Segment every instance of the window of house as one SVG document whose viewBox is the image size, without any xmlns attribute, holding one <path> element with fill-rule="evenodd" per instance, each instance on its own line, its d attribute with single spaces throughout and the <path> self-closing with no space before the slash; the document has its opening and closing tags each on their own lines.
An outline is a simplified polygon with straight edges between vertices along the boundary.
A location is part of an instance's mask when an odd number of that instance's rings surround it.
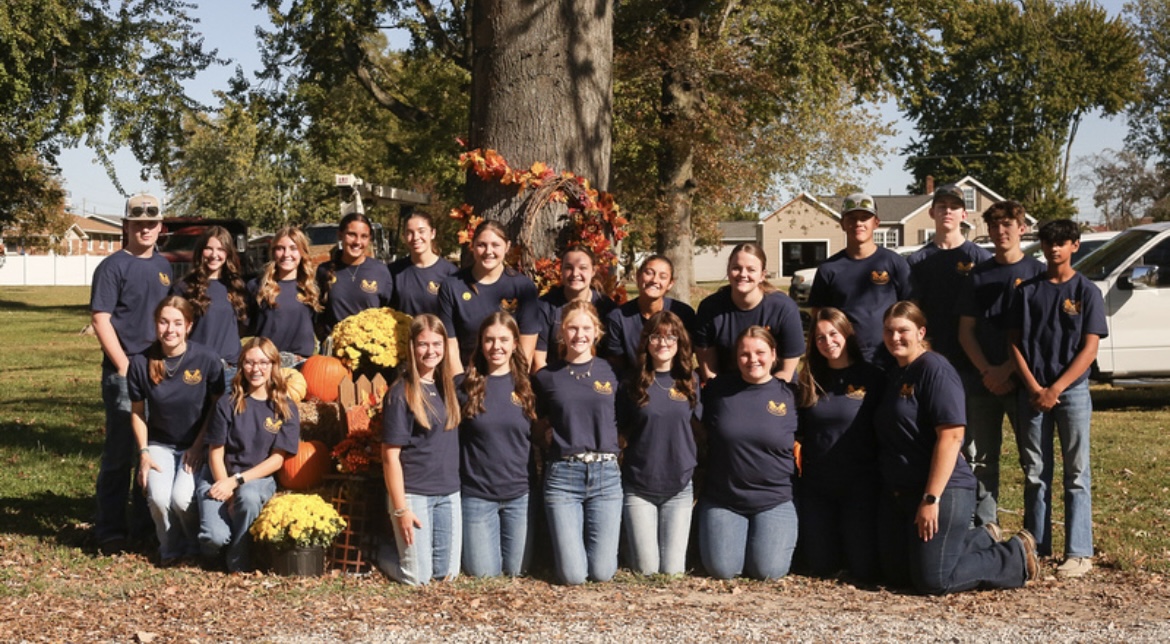
<svg viewBox="0 0 1170 644">
<path fill-rule="evenodd" d="M 877 245 L 889 248 L 894 248 L 900 245 L 899 240 L 898 229 L 884 229 L 880 228 L 874 231 L 874 240 Z"/>
<path fill-rule="evenodd" d="M 976 196 L 974 188 L 966 187 L 963 188 L 964 202 L 965 209 L 969 212 L 974 212 L 976 209 Z"/>
</svg>

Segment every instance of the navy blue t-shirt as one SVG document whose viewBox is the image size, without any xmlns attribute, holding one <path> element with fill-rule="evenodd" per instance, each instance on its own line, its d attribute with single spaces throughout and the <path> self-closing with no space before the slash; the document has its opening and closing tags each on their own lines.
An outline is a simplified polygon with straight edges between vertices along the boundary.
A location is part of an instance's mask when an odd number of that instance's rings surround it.
<svg viewBox="0 0 1170 644">
<path fill-rule="evenodd" d="M 792 299 L 777 291 L 767 293 L 755 307 L 749 310 L 741 310 L 734 303 L 729 289 L 723 288 L 703 300 L 699 305 L 693 342 L 696 348 L 714 348 L 718 355 L 718 374 L 737 372 L 735 345 L 740 333 L 754 325 L 765 327 L 772 335 L 776 343 L 778 360 L 803 356 L 805 349 L 805 340 L 798 307 Z"/>
<path fill-rule="evenodd" d="M 559 355 L 557 346 L 561 343 L 560 330 L 562 319 L 562 309 L 567 303 L 563 289 L 555 288 L 539 298 L 541 309 L 540 324 L 537 341 L 536 349 L 548 352 L 550 359 Z M 604 323 L 609 313 L 616 308 L 616 304 L 610 297 L 591 289 L 591 302 L 597 311 L 599 319 Z M 601 355 L 607 355 L 604 350 L 605 345 L 601 344 L 598 348 Z"/>
<path fill-rule="evenodd" d="M 801 482 L 825 489 L 837 489 L 860 482 L 876 483 L 878 479 L 877 446 L 873 423 L 874 410 L 881 396 L 884 374 L 880 369 L 864 362 L 853 364 L 843 369 L 830 369 L 818 383 L 822 388 L 815 405 L 798 410 L 798 436 L 802 446 L 802 463 Z"/>
<path fill-rule="evenodd" d="M 237 363 L 241 349 L 241 340 L 236 312 L 229 299 L 226 285 L 217 280 L 210 280 L 207 286 L 206 295 L 210 303 L 204 314 L 194 321 L 193 327 L 189 336 L 190 340 L 211 348 L 222 359 L 232 365 Z M 187 297 L 188 287 L 187 282 L 179 281 L 173 290 L 178 295 Z"/>
<path fill-rule="evenodd" d="M 685 395 L 675 389 L 675 381 L 669 373 L 655 373 L 655 380 L 646 391 L 650 398 L 644 406 L 637 406 L 624 387 L 618 397 L 618 420 L 621 433 L 627 438 L 627 445 L 623 452 L 622 474 L 623 486 L 626 491 L 645 496 L 664 497 L 676 495 L 690 482 L 697 463 L 697 450 L 691 421 L 702 416 L 701 403 L 692 408 Z M 700 390 L 697 373 L 692 384 L 697 396 Z"/>
<path fill-rule="evenodd" d="M 703 391 L 703 424 L 708 434 L 708 470 L 702 495 L 711 501 L 740 513 L 758 513 L 792 500 L 792 477 L 795 471 L 794 438 L 797 425 L 797 415 L 792 387 L 789 383 L 773 378 L 762 384 L 747 384 L 738 373 L 730 373 L 711 380 Z"/>
<path fill-rule="evenodd" d="M 529 468 L 531 452 L 531 421 L 525 416 L 520 399 L 515 395 L 512 374 L 486 376 L 485 389 L 484 412 L 470 418 L 464 418 L 460 426 L 462 495 L 494 501 L 505 501 L 518 498 L 529 492 Z M 461 405 L 466 399 L 460 382 Z"/>
<path fill-rule="evenodd" d="M 231 395 L 224 395 L 218 400 L 208 425 L 205 441 L 208 446 L 224 446 L 226 471 L 230 475 L 243 472 L 256 466 L 278 450 L 294 456 L 297 452 L 300 438 L 299 413 L 296 404 L 289 403 L 290 417 L 282 421 L 277 415 L 269 400 L 260 401 L 246 396 L 244 412 L 237 415 L 234 411 Z"/>
<path fill-rule="evenodd" d="M 932 242 L 915 252 L 906 259 L 910 266 L 913 296 L 924 312 L 927 322 L 927 330 L 932 349 L 946 357 L 959 369 L 969 362 L 958 341 L 958 315 L 956 310 L 960 296 L 964 293 L 970 274 L 976 265 L 991 258 L 993 254 L 968 240 L 958 247 L 951 249 L 941 249 Z"/>
<path fill-rule="evenodd" d="M 1108 329 L 1102 296 L 1097 286 L 1081 274 L 1077 273 L 1065 283 L 1054 284 L 1043 274 L 1020 283 L 1014 293 L 1010 327 L 1021 332 L 1021 349 L 1030 371 L 1039 384 L 1044 387 L 1051 385 L 1071 363 L 1084 344 L 1085 334 L 1094 334 L 1102 338 L 1108 337 Z M 1070 386 L 1080 383 L 1088 377 L 1089 369 L 1085 369 Z"/>
<path fill-rule="evenodd" d="M 637 300 L 634 299 L 609 312 L 604 319 L 606 334 L 602 339 L 603 353 L 608 356 L 625 356 L 627 363 L 634 364 L 642 331 L 647 319 L 642 316 Z M 663 299 L 663 309 L 671 312 L 679 317 L 688 333 L 693 336 L 696 326 L 696 315 L 694 309 L 686 303 L 668 297 Z"/>
<path fill-rule="evenodd" d="M 382 444 L 401 447 L 400 460 L 406 493 L 425 496 L 445 496 L 460 491 L 459 456 L 459 431 L 445 429 L 447 417 L 445 405 L 438 388 L 434 384 L 420 383 L 423 393 L 432 404 L 428 409 L 428 418 L 431 428 L 427 429 L 417 422 L 406 401 L 404 381 L 399 380 L 388 390 L 384 399 L 382 435 Z"/>
<path fill-rule="evenodd" d="M 175 371 L 156 385 L 150 380 L 148 361 L 144 353 L 132 357 L 127 376 L 130 401 L 135 402 L 146 402 L 147 441 L 185 450 L 193 443 L 210 408 L 211 397 L 221 395 L 224 391 L 223 366 L 218 356 L 210 349 L 194 342 L 188 342 L 187 349 L 181 359 L 172 358 L 166 361 Z"/>
<path fill-rule="evenodd" d="M 1010 359 L 1007 334 L 1012 293 L 1022 283 L 1045 272 L 1045 265 L 1034 257 L 1024 256 L 1021 260 L 1011 264 L 1001 264 L 993 258 L 978 264 L 972 271 L 969 279 L 965 285 L 965 292 L 959 299 L 957 312 L 960 317 L 970 317 L 975 319 L 975 336 L 986 359 L 992 365 L 1003 364 Z"/>
<path fill-rule="evenodd" d="M 442 257 L 438 258 L 430 267 L 417 267 L 408 256 L 393 262 L 389 267 L 393 282 L 393 296 L 391 307 L 398 311 L 414 316 L 424 313 L 439 314 L 439 292 L 444 281 L 459 270 L 454 264 Z"/>
<path fill-rule="evenodd" d="M 279 351 L 292 353 L 304 357 L 315 354 L 314 310 L 297 299 L 298 290 L 296 279 L 278 281 L 280 291 L 277 296 L 275 309 L 256 301 L 259 280 L 253 279 L 248 285 L 251 327 L 254 335 L 265 337 L 272 341 Z"/>
<path fill-rule="evenodd" d="M 616 420 L 616 399 L 618 391 L 618 381 L 607 361 L 597 356 L 589 363 L 580 365 L 563 362 L 541 370 L 531 377 L 537 395 L 538 417 L 547 418 L 553 427 L 552 458 L 558 459 L 588 452 L 596 452 L 617 454 L 619 450 Z"/>
<path fill-rule="evenodd" d="M 887 374 L 887 381 L 875 415 L 881 472 L 884 484 L 888 489 L 919 494 L 925 489 L 937 436 L 937 428 L 941 426 L 966 426 L 965 393 L 957 371 L 944 357 L 929 350 L 905 367 L 894 367 Z M 947 488 L 975 489 L 975 478 L 961 452 L 957 456 Z"/>
<path fill-rule="evenodd" d="M 384 263 L 368 258 L 356 266 L 347 266 L 340 262 L 327 262 L 318 267 L 316 277 L 322 295 L 328 292 L 323 315 L 326 335 L 330 332 L 336 324 L 345 318 L 371 308 L 390 307 L 393 291 L 392 277 Z M 330 266 L 334 267 L 334 274 L 330 284 L 325 283 Z"/>
<path fill-rule="evenodd" d="M 535 284 L 527 276 L 508 269 L 492 284 L 476 283 L 472 290 L 473 279 L 470 267 L 458 271 L 444 282 L 439 293 L 439 317 L 446 329 L 449 336 L 457 339 L 462 363 L 466 365 L 478 339 L 479 326 L 486 317 L 497 311 L 507 312 L 515 318 L 522 335 L 535 335 L 539 332 L 540 310 Z"/>
<path fill-rule="evenodd" d="M 157 251 L 148 258 L 139 258 L 125 251 L 119 251 L 105 258 L 95 270 L 91 290 L 91 312 L 110 313 L 110 320 L 123 350 L 127 357 L 143 353 L 156 338 L 154 311 L 158 304 L 170 291 L 172 279 L 171 264 Z M 114 367 L 108 356 L 103 355 L 103 366 L 109 368 Z"/>
<path fill-rule="evenodd" d="M 904 258 L 887 248 L 878 247 L 875 253 L 866 258 L 857 260 L 850 258 L 845 251 L 838 252 L 818 266 L 809 297 L 809 306 L 815 308 L 834 307 L 843 311 L 854 326 L 855 335 L 864 357 L 868 362 L 882 344 L 882 319 L 886 310 L 897 301 L 908 299 L 911 295 L 910 270 Z"/>
</svg>

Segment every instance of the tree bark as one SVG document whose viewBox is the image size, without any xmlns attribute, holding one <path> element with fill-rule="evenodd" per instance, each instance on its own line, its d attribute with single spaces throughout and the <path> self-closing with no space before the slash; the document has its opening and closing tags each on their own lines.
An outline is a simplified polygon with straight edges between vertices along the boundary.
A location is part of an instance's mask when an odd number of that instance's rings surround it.
<svg viewBox="0 0 1170 644">
<path fill-rule="evenodd" d="M 659 155 L 658 166 L 660 204 L 655 241 L 657 252 L 669 258 L 674 265 L 675 285 L 672 290 L 673 297 L 689 303 L 694 282 L 692 265 L 694 250 L 692 228 L 693 197 L 697 186 L 694 177 L 694 146 L 691 134 L 695 129 L 691 126 L 699 117 L 704 101 L 700 73 L 693 61 L 699 45 L 699 22 L 696 16 L 700 2 L 672 3 L 671 11 L 677 19 L 671 30 L 668 49 L 676 54 L 663 63 L 662 93 L 659 115 L 666 134 Z"/>
<path fill-rule="evenodd" d="M 514 0 L 481 0 L 473 3 L 473 43 L 470 148 L 496 149 L 517 170 L 539 161 L 558 171 L 567 170 L 590 180 L 594 187 L 604 190 L 608 186 L 612 145 L 612 0 L 548 0 L 541 2 L 518 2 Z M 502 222 L 514 238 L 521 229 L 521 204 L 514 186 L 487 185 L 469 172 L 465 198 L 479 215 Z M 531 223 L 528 241 L 535 257 L 550 257 L 555 251 L 559 214 L 550 207 L 542 209 L 538 221 Z"/>
</svg>

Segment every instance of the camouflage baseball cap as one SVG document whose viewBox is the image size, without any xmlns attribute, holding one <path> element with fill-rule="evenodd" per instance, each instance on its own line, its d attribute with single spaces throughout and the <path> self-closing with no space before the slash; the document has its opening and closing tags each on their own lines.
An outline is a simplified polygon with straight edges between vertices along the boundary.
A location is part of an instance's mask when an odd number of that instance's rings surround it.
<svg viewBox="0 0 1170 644">
<path fill-rule="evenodd" d="M 873 197 L 865 193 L 854 193 L 849 195 L 844 199 L 842 207 L 842 214 L 846 214 L 853 211 L 862 211 L 876 216 L 876 206 Z"/>
<path fill-rule="evenodd" d="M 948 197 L 956 199 L 961 203 L 965 204 L 966 200 L 962 188 L 954 184 L 946 184 L 937 188 L 933 194 L 932 205 L 940 200 Z"/>
<path fill-rule="evenodd" d="M 129 221 L 161 221 L 163 217 L 161 211 L 160 202 L 157 197 L 152 195 L 143 193 L 131 197 L 126 201 L 125 218 Z"/>
</svg>

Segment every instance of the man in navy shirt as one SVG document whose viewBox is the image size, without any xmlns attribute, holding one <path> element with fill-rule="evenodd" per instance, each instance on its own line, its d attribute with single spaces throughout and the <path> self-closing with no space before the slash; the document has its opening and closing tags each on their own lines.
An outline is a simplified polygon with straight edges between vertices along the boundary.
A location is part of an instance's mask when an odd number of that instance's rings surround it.
<svg viewBox="0 0 1170 644">
<path fill-rule="evenodd" d="M 155 338 L 154 309 L 170 291 L 172 274 L 169 262 L 153 250 L 162 228 L 162 216 L 159 200 L 152 195 L 139 194 L 126 201 L 127 241 L 123 249 L 104 259 L 95 271 L 91 293 L 92 325 L 103 351 L 102 396 L 106 414 L 105 441 L 96 487 L 97 511 L 94 532 L 100 549 L 105 553 L 117 553 L 126 547 L 128 537 L 138 538 L 152 534 L 153 527 L 144 499 L 140 493 L 134 495 L 135 507 L 133 533 L 128 531 L 126 509 L 135 458 L 135 442 L 131 425 L 131 407 L 126 376 L 131 358 L 146 351 Z"/>
<path fill-rule="evenodd" d="M 974 523 L 979 526 L 997 522 L 997 511 L 1003 420 L 1006 415 L 1014 432 L 1018 430 L 1015 365 L 1011 358 L 1007 333 L 1010 298 L 1017 285 L 1045 271 L 1044 263 L 1024 254 L 1020 246 L 1021 235 L 1027 230 L 1026 211 L 1020 203 L 1008 200 L 995 203 L 983 213 L 994 248 L 994 257 L 976 265 L 963 285 L 956 312 L 959 317 L 958 339 L 968 359 L 957 367 L 966 390 L 967 425 L 964 453 L 977 479 L 976 512 Z"/>
<path fill-rule="evenodd" d="M 1054 220 L 1043 225 L 1038 233 L 1047 262 L 1046 273 L 1021 283 L 1013 296 L 1011 337 L 1013 358 L 1022 383 L 1019 396 L 1020 426 L 1016 437 L 1025 478 L 1025 528 L 1036 536 L 1038 554 L 1051 555 L 1051 493 L 1054 455 L 1053 426 L 1061 442 L 1065 507 L 1065 560 L 1057 569 L 1058 578 L 1080 577 L 1091 570 L 1093 553 L 1091 509 L 1090 428 L 1092 406 L 1088 383 L 1089 370 L 1096 357 L 1099 340 L 1108 335 L 1103 298 L 1097 286 L 1072 268 L 1071 257 L 1079 248 L 1080 229 L 1070 220 Z"/>
<path fill-rule="evenodd" d="M 935 191 L 929 213 L 935 225 L 935 235 L 930 242 L 907 258 L 910 267 L 913 296 L 926 315 L 928 336 L 932 349 L 944 356 L 961 372 L 966 365 L 966 358 L 958 341 L 956 305 L 971 272 L 976 264 L 991 258 L 991 253 L 968 240 L 963 236 L 962 223 L 967 217 L 963 192 L 957 185 L 949 184 L 940 187 Z"/>
<path fill-rule="evenodd" d="M 835 254 L 819 266 L 810 292 L 809 301 L 814 319 L 819 308 L 832 306 L 842 310 L 853 324 L 859 346 L 866 361 L 873 361 L 876 352 L 888 357 L 882 343 L 882 315 L 895 302 L 909 298 L 911 290 L 909 266 L 901 256 L 889 249 L 877 246 L 872 236 L 879 225 L 874 198 L 861 192 L 849 195 L 844 201 L 841 225 L 846 234 L 846 249 Z"/>
</svg>

